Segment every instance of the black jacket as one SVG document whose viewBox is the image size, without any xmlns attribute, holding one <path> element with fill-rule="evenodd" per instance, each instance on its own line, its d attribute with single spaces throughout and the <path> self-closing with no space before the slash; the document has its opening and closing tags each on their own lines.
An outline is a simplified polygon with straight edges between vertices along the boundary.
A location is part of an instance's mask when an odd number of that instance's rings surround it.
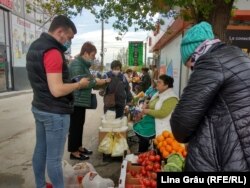
<svg viewBox="0 0 250 188">
<path fill-rule="evenodd" d="M 132 100 L 132 96 L 129 90 L 129 85 L 127 80 L 123 74 L 121 73 L 120 73 L 116 76 L 111 72 L 113 71 L 109 71 L 107 74 L 108 78 L 111 78 L 111 81 L 107 86 L 105 94 L 108 94 L 115 93 L 115 101 L 116 105 L 123 107 L 125 107 L 126 103 L 131 101 Z"/>
<path fill-rule="evenodd" d="M 175 138 L 180 142 L 188 143 L 188 152 L 185 169 L 187 171 L 250 171 L 250 59 L 239 48 L 232 46 L 228 46 L 221 43 L 214 45 L 210 51 L 200 57 L 195 64 L 194 69 L 191 75 L 187 86 L 184 90 L 179 102 L 171 117 L 171 127 Z"/>
<path fill-rule="evenodd" d="M 56 49 L 60 51 L 63 59 L 63 70 L 62 74 L 64 83 L 70 83 L 68 68 L 65 59 L 64 54 L 63 54 L 65 50 L 63 46 L 57 41 L 47 33 L 43 33 L 36 41 L 34 41 L 31 45 L 27 54 L 26 59 L 27 62 L 26 67 L 28 73 L 28 77 L 34 94 L 32 104 L 33 106 L 42 111 L 61 114 L 68 114 L 73 112 L 73 95 L 71 94 L 61 97 L 55 98 L 50 92 L 48 85 L 43 59 L 44 53 L 51 49 Z"/>
<path fill-rule="evenodd" d="M 142 86 L 142 91 L 145 93 L 147 89 L 151 86 L 151 79 L 149 73 L 147 73 L 143 75 L 142 76 L 140 84 L 141 88 Z"/>
</svg>

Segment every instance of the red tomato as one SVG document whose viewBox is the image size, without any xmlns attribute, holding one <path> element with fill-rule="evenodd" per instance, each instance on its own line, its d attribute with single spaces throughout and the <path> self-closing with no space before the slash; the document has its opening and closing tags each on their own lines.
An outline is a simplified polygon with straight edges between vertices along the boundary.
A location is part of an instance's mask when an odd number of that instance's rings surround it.
<svg viewBox="0 0 250 188">
<path fill-rule="evenodd" d="M 150 155 L 149 158 L 150 161 L 154 162 L 155 160 L 155 156 L 154 155 Z"/>
<path fill-rule="evenodd" d="M 142 158 L 138 158 L 137 162 L 140 164 L 142 164 L 143 160 Z"/>
<path fill-rule="evenodd" d="M 144 177 L 147 173 L 145 169 L 142 169 L 141 173 Z"/>
<path fill-rule="evenodd" d="M 162 168 L 161 167 L 161 165 L 157 162 L 158 163 L 154 163 L 153 168 L 155 170 Z"/>
<path fill-rule="evenodd" d="M 130 172 L 133 177 L 135 177 L 137 173 L 134 171 L 132 171 Z"/>
<path fill-rule="evenodd" d="M 151 185 L 151 182 L 147 179 L 143 179 L 143 184 L 147 187 Z"/>
<path fill-rule="evenodd" d="M 156 155 L 155 157 L 155 161 L 159 161 L 158 162 L 161 160 L 160 155 Z"/>
<path fill-rule="evenodd" d="M 156 188 L 157 186 L 157 182 L 155 180 L 151 180 L 150 185 L 151 183 L 151 188 Z"/>
<path fill-rule="evenodd" d="M 153 166 L 151 165 L 147 165 L 146 168 L 147 171 L 152 171 L 153 170 Z"/>
<path fill-rule="evenodd" d="M 157 173 L 153 172 L 151 174 L 151 178 L 154 180 L 158 179 L 157 178 Z"/>
<path fill-rule="evenodd" d="M 146 165 L 152 165 L 154 163 L 152 161 L 148 160 L 146 161 Z"/>
</svg>

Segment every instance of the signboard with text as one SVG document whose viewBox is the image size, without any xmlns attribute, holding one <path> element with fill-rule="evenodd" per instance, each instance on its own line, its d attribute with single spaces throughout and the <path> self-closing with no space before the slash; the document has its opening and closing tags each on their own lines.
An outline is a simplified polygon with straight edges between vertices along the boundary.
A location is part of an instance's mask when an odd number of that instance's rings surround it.
<svg viewBox="0 0 250 188">
<path fill-rule="evenodd" d="M 250 44 L 249 46 L 250 40 L 250 30 L 227 30 L 227 31 L 226 35 L 227 33 L 228 38 L 231 42 L 232 44 L 237 46 L 241 48 L 243 48 L 250 49 Z"/>
<path fill-rule="evenodd" d="M 129 51 L 128 49 L 129 53 L 128 53 L 129 55 L 128 60 L 129 66 L 142 66 L 143 64 L 143 42 L 141 41 L 130 41 L 129 44 Z"/>
</svg>

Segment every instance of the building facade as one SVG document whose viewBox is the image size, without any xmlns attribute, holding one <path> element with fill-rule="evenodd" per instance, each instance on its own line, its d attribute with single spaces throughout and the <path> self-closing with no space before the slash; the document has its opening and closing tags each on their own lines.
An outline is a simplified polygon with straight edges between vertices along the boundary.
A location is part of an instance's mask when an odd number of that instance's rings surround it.
<svg viewBox="0 0 250 188">
<path fill-rule="evenodd" d="M 148 43 L 149 45 L 149 51 L 153 53 L 154 61 L 158 68 L 161 74 L 166 74 L 174 78 L 174 90 L 176 94 L 180 96 L 187 83 L 191 71 L 189 70 L 181 63 L 180 46 L 182 38 L 186 30 L 194 23 L 186 22 L 179 18 L 175 18 L 174 13 L 172 17 L 168 15 L 164 21 L 165 25 L 161 26 L 159 25 L 156 30 L 150 34 Z M 250 56 L 250 1 L 246 0 L 242 0 L 240 1 L 236 1 L 235 5 L 238 9 L 232 19 L 234 20 L 233 25 L 229 25 L 227 29 L 229 39 L 233 40 L 231 43 L 242 48 Z"/>
<path fill-rule="evenodd" d="M 19 90 L 29 89 L 30 87 L 26 71 L 26 54 L 28 50 L 31 43 L 40 36 L 41 33 L 48 30 L 49 22 L 45 25 L 43 24 L 48 18 L 39 7 L 35 7 L 37 12 L 32 11 L 28 13 L 26 5 L 33 2 L 32 0 L 0 0 L 0 92 L 6 91 Z"/>
</svg>

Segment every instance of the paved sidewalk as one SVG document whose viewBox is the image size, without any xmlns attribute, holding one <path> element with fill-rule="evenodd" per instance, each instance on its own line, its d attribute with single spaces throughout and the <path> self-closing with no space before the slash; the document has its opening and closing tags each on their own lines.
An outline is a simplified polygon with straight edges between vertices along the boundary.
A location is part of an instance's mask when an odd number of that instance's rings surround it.
<svg viewBox="0 0 250 188">
<path fill-rule="evenodd" d="M 1 129 L 0 134 L 0 162 L 1 160 L 0 169 L 0 188 L 34 188 L 34 178 L 31 161 L 35 142 L 35 132 L 34 119 L 31 112 L 32 90 L 0 93 L 0 125 Z M 93 154 L 87 162 L 91 163 L 99 174 L 103 177 L 112 179 L 117 187 L 120 174 L 121 161 L 103 161 L 103 155 L 97 151 L 98 145 L 98 131 L 101 121 L 101 115 L 103 115 L 103 104 L 102 99 L 97 93 L 98 107 L 96 110 L 87 110 L 84 131 L 83 142 L 86 147 L 93 150 Z M 69 160 L 69 154 L 67 151 L 67 142 L 65 146 L 64 160 L 66 160 L 73 165 L 81 161 Z"/>
</svg>

